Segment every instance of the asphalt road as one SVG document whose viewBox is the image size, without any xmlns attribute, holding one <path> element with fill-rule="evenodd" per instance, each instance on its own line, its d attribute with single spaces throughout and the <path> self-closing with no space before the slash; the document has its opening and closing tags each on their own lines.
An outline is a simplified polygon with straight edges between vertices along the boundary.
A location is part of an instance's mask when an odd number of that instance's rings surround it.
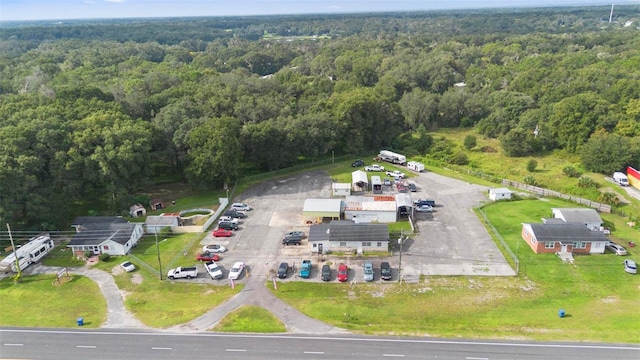
<svg viewBox="0 0 640 360">
<path fill-rule="evenodd" d="M 190 334 L 181 334 L 162 332 L 102 331 L 27 329 L 0 329 L 0 356 L 5 359 L 106 359 L 209 359 L 214 358 L 251 360 L 286 359 L 358 359 L 367 360 L 384 358 L 474 360 L 529 359 L 559 359 L 568 360 L 607 359 L 629 359 L 637 360 L 640 356 L 640 347 L 631 345 L 616 345 L 580 343 L 548 343 L 481 341 L 435 339 L 362 337 L 343 335 L 332 337 L 278 335 Z"/>
</svg>

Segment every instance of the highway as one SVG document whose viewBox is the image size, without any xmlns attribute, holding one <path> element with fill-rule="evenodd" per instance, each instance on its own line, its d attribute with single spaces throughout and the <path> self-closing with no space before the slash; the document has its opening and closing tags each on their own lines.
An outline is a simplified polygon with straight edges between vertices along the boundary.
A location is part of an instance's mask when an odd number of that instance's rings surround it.
<svg viewBox="0 0 640 360">
<path fill-rule="evenodd" d="M 586 360 L 591 359 L 640 359 L 640 345 L 585 343 L 545 343 L 520 341 L 472 340 L 457 340 L 426 338 L 374 337 L 347 335 L 325 336 L 277 335 L 151 332 L 124 330 L 73 330 L 1 328 L 0 333 L 0 359 L 96 359 L 209 359 L 213 358 L 253 360 L 284 359 L 408 359 L 473 360 L 540 359 Z"/>
</svg>

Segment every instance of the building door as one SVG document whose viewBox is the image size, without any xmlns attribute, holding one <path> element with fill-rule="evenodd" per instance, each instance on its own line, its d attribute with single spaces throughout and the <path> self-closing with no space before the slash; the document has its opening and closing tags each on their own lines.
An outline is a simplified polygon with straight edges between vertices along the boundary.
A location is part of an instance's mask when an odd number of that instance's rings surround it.
<svg viewBox="0 0 640 360">
<path fill-rule="evenodd" d="M 561 251 L 559 252 L 563 253 L 567 253 L 568 251 L 568 245 L 566 244 L 562 244 L 561 247 Z"/>
</svg>

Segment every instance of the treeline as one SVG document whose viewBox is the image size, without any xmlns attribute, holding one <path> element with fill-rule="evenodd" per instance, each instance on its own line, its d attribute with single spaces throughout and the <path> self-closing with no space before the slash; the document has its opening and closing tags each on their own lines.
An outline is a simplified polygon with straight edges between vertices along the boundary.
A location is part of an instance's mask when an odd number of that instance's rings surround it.
<svg viewBox="0 0 640 360">
<path fill-rule="evenodd" d="M 139 41 L 96 38 L 101 25 L 107 35 L 115 24 L 99 23 L 64 27 L 68 35 L 51 38 L 54 26 L 13 28 L 0 44 L 0 218 L 24 228 L 54 229 L 67 221 L 73 208 L 106 205 L 120 212 L 134 201 L 133 195 L 156 179 L 180 179 L 195 187 L 218 188 L 244 174 L 273 170 L 334 154 L 359 154 L 390 148 L 458 163 L 464 162 L 459 149 L 429 136 L 431 130 L 446 127 L 475 127 L 479 135 L 500 138 L 505 152 L 514 157 L 561 149 L 582 154 L 586 169 L 607 172 L 629 165 L 640 166 L 640 39 L 637 26 L 624 26 L 634 18 L 621 18 L 610 24 L 602 18 L 602 8 L 528 11 L 504 13 L 486 12 L 456 14 L 317 16 L 306 22 L 295 17 L 279 18 L 233 19 L 209 28 L 210 39 L 193 36 L 197 23 L 221 21 L 216 19 L 125 21 L 117 25 L 131 40 L 171 29 L 172 40 Z M 278 34 L 287 38 L 242 36 L 243 32 Z M 425 31 L 437 25 L 450 24 L 446 31 Z"/>
</svg>

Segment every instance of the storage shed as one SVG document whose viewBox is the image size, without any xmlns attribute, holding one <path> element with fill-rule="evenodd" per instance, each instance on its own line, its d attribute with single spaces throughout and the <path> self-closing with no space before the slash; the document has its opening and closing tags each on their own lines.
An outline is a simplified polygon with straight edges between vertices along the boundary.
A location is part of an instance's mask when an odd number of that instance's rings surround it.
<svg viewBox="0 0 640 360">
<path fill-rule="evenodd" d="M 492 188 L 490 189 L 489 190 L 489 197 L 492 201 L 507 200 L 511 199 L 512 195 L 512 191 L 506 188 Z"/>
<path fill-rule="evenodd" d="M 413 215 L 413 211 L 414 205 L 412 201 L 411 196 L 407 193 L 398 193 L 395 197 L 396 207 L 397 211 L 401 214 L 409 214 Z"/>
<path fill-rule="evenodd" d="M 351 185 L 348 183 L 333 183 L 332 186 L 332 195 L 335 196 L 349 196 L 351 193 Z"/>
<path fill-rule="evenodd" d="M 303 215 L 305 223 L 309 224 L 316 223 L 321 223 L 325 221 L 341 219 L 344 207 L 342 199 L 306 199 L 303 208 Z"/>
<path fill-rule="evenodd" d="M 354 191 L 362 192 L 363 191 L 368 191 L 369 187 L 368 177 L 366 172 L 362 170 L 357 170 L 353 172 L 352 173 L 352 182 L 351 184 Z"/>
</svg>

